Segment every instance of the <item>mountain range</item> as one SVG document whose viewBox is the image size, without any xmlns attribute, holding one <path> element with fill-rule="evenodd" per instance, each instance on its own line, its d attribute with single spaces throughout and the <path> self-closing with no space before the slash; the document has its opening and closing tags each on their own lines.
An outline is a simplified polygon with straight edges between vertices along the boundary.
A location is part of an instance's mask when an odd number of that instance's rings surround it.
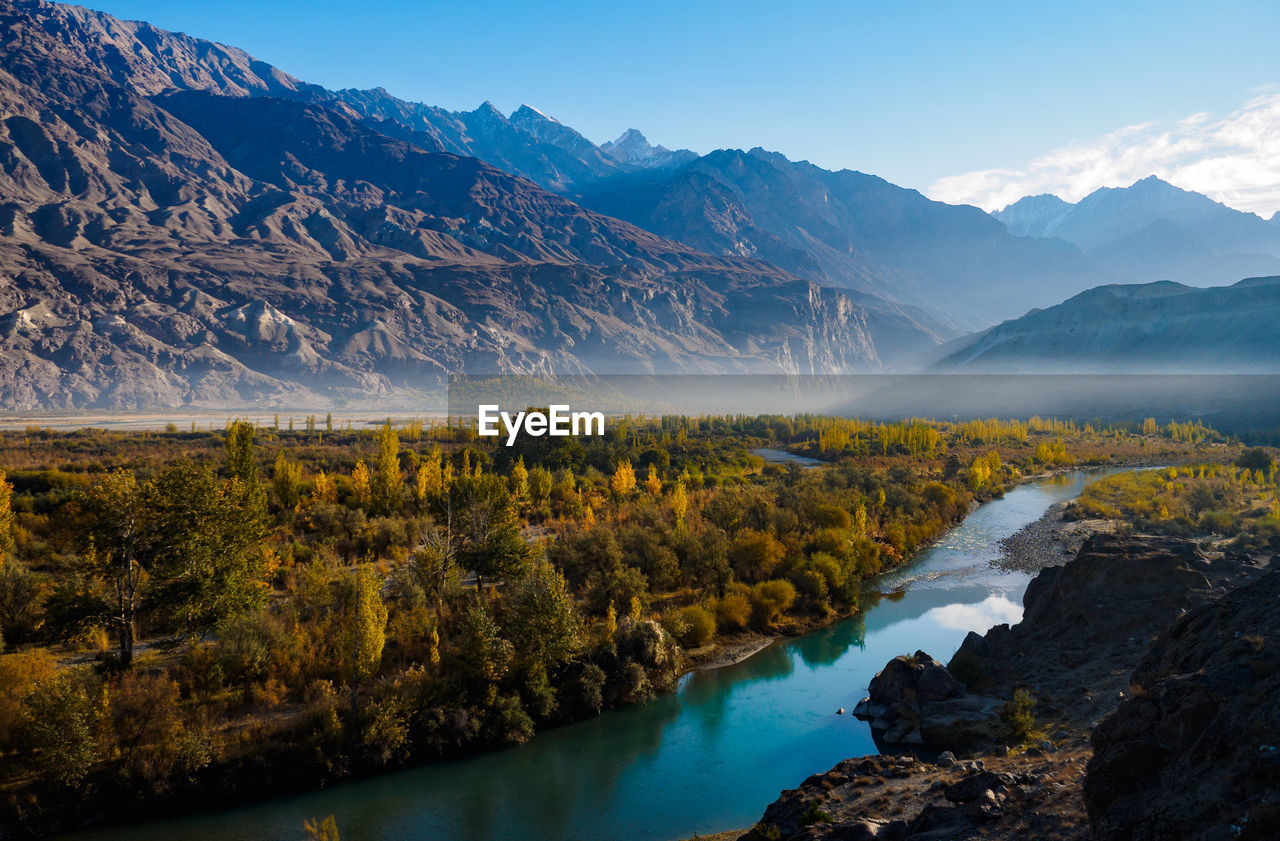
<svg viewBox="0 0 1280 841">
<path fill-rule="evenodd" d="M 1249 278 L 1225 287 L 1197 288 L 1169 281 L 1128 285 L 1108 285 L 1089 290 L 1055 306 L 1034 312 L 942 346 L 933 370 L 966 373 L 1155 374 L 1280 373 L 1280 337 L 1274 328 L 1280 321 L 1280 276 Z"/>
<path fill-rule="evenodd" d="M 600 146 L 529 105 L 505 116 L 489 103 L 466 113 L 405 101 L 382 89 L 334 91 L 303 82 L 232 47 L 43 0 L 0 0 L 0 352 L 0 404 L 11 410 L 255 405 L 416 407 L 452 373 L 716 372 L 829 373 L 899 370 L 948 341 L 1114 280 L 1148 280 L 1159 253 L 1174 267 L 1200 266 L 1199 283 L 1233 273 L 1273 273 L 1279 226 L 1151 180 L 1071 204 L 1033 196 L 996 214 L 941 203 L 863 172 L 829 171 L 758 148 L 697 154 L 653 145 L 635 128 Z"/>
<path fill-rule="evenodd" d="M 1280 274 L 1280 213 L 1265 220 L 1255 214 L 1235 210 L 1198 193 L 1182 190 L 1151 175 L 1126 188 L 1101 188 L 1073 204 L 1052 195 L 1029 196 L 993 214 L 1015 235 L 1058 238 L 1076 245 L 1099 269 L 1120 282 L 1171 280 L 1198 286 L 1231 283 L 1243 277 Z"/>
</svg>

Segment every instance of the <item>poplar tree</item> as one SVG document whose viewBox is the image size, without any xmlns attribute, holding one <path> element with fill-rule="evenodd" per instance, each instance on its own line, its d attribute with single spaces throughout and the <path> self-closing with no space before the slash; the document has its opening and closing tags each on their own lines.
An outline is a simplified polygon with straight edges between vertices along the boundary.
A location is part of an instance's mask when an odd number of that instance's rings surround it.
<svg viewBox="0 0 1280 841">
<path fill-rule="evenodd" d="M 0 468 L 0 563 L 3 563 L 3 554 L 14 547 L 13 527 L 12 493 L 13 487 L 7 480 L 7 476 L 4 470 Z"/>
<path fill-rule="evenodd" d="M 352 476 L 353 489 L 359 506 L 367 507 L 371 504 L 372 496 L 370 473 L 363 459 L 359 459 L 353 471 Z"/>
<path fill-rule="evenodd" d="M 375 508 L 382 513 L 393 514 L 400 509 L 402 500 L 404 483 L 399 460 L 399 439 L 388 419 L 380 429 L 378 433 L 379 452 L 372 481 L 372 496 Z"/>
<path fill-rule="evenodd" d="M 343 676 L 354 688 L 375 676 L 380 668 L 385 641 L 388 612 L 381 593 L 381 582 L 374 567 L 369 564 L 362 564 L 351 573 L 346 583 L 347 603 L 343 623 Z"/>
</svg>

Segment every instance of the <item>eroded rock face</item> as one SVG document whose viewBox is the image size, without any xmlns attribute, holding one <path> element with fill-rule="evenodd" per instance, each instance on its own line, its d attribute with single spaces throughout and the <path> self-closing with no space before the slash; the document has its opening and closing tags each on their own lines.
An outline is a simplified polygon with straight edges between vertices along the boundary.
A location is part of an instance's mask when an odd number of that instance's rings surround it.
<svg viewBox="0 0 1280 841">
<path fill-rule="evenodd" d="M 1097 841 L 1154 841 L 1172 838 L 1200 841 L 1223 838 L 1280 839 L 1280 664 L 1280 561 L 1273 560 L 1271 571 L 1256 582 L 1229 593 L 1218 602 L 1190 611 L 1160 637 L 1132 676 L 1135 692 L 1093 732 L 1094 756 L 1089 764 L 1084 796 Z"/>
</svg>

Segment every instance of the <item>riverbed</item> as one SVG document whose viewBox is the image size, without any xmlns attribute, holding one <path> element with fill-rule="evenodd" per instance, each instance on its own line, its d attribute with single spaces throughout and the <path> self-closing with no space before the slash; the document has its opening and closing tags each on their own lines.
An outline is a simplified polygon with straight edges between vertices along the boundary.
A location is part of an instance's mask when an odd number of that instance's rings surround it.
<svg viewBox="0 0 1280 841">
<path fill-rule="evenodd" d="M 895 655 L 922 649 L 945 663 L 969 632 L 1020 619 L 1022 596 L 1031 575 L 992 567 L 1002 540 L 1035 520 L 1054 503 L 1073 498 L 1100 473 L 1077 471 L 1027 483 L 982 506 L 911 563 L 870 583 L 865 612 L 803 637 L 777 641 L 738 664 L 685 675 L 676 691 L 643 705 L 605 713 L 597 718 L 541 733 L 524 746 L 344 784 L 327 790 L 189 818 L 87 833 L 75 837 L 103 841 L 259 841 L 303 838 L 304 819 L 334 814 L 343 841 L 504 841 L 508 839 L 596 841 L 667 841 L 751 825 L 778 793 L 848 757 L 877 752 L 868 725 L 836 710 L 854 708 L 878 668 Z"/>
</svg>

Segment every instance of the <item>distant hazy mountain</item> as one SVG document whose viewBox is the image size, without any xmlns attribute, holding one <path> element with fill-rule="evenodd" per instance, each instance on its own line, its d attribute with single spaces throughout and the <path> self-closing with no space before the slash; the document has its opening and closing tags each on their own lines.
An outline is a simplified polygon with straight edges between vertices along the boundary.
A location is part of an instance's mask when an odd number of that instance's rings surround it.
<svg viewBox="0 0 1280 841">
<path fill-rule="evenodd" d="M 689 150 L 670 150 L 660 145 L 651 145 L 645 136 L 639 130 L 632 128 L 626 131 L 615 140 L 606 142 L 599 148 L 618 161 L 647 169 L 665 169 L 674 167 L 692 160 L 699 156 Z"/>
<path fill-rule="evenodd" d="M 893 348 L 933 344 L 937 337 L 879 302 L 822 286 L 760 261 L 707 254 L 596 212 L 482 161 L 438 150 L 455 141 L 448 124 L 373 117 L 377 96 L 363 110 L 228 48 L 65 5 L 0 1 L 0 285 L 0 404 L 7 409 L 275 405 L 302 407 L 349 402 L 412 407 L 449 372 L 842 372 L 880 369 L 879 336 Z M 460 131 L 526 138 L 549 165 L 569 134 L 546 144 L 489 108 L 459 119 Z M 554 125 L 535 129 L 550 138 Z"/>
<path fill-rule="evenodd" d="M 1108 373 L 1280 373 L 1280 277 L 1251 278 L 1226 287 L 1196 288 L 1165 281 L 1139 285 L 1110 285 L 1088 290 L 1058 305 L 1004 323 L 941 347 L 942 358 L 933 369 L 966 373 L 997 372 Z"/>
<path fill-rule="evenodd" d="M 962 327 L 977 327 L 1052 303 L 1103 280 L 1075 247 L 1060 240 L 1013 236 L 1004 225 L 975 207 L 945 205 L 874 176 L 852 171 L 832 172 L 757 148 L 749 151 L 721 150 L 691 161 L 671 174 L 620 177 L 587 191 L 581 198 L 586 205 L 707 251 L 765 259 L 798 274 L 927 310 L 936 321 Z"/>
<path fill-rule="evenodd" d="M 1133 281 L 1168 279 L 1192 284 L 1225 283 L 1246 275 L 1280 274 L 1280 216 L 1267 221 L 1254 214 L 1237 211 L 1200 194 L 1175 187 L 1153 176 L 1125 188 L 1101 188 L 1073 205 L 1049 195 L 1027 197 L 993 214 L 1015 234 L 1038 237 L 1058 237 L 1079 246 L 1095 263 L 1119 280 Z"/>
</svg>

